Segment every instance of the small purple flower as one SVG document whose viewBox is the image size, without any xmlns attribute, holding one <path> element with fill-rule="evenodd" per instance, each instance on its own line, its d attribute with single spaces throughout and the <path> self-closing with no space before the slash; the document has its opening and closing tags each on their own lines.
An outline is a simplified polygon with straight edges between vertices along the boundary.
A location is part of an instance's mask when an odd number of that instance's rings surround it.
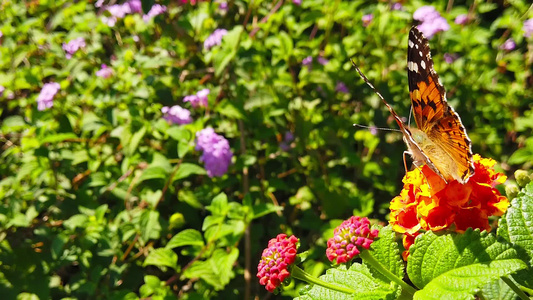
<svg viewBox="0 0 533 300">
<path fill-rule="evenodd" d="M 101 69 L 96 72 L 96 76 L 104 78 L 109 78 L 113 75 L 113 71 L 112 68 L 108 67 L 106 64 L 102 64 L 101 67 Z"/>
<path fill-rule="evenodd" d="M 156 16 L 164 13 L 165 11 L 166 13 L 167 8 L 166 6 L 158 4 L 154 4 L 151 8 L 149 12 L 147 14 L 143 16 L 143 20 L 146 22 L 147 22 Z"/>
<path fill-rule="evenodd" d="M 467 23 L 468 19 L 468 18 L 467 14 L 461 14 L 456 17 L 454 22 L 459 25 L 463 25 Z"/>
<path fill-rule="evenodd" d="M 103 16 L 101 18 L 102 22 L 110 27 L 116 26 L 115 25 L 117 21 L 117 18 L 113 16 L 109 17 Z"/>
<path fill-rule="evenodd" d="M 164 115 L 163 118 L 169 122 L 169 123 L 180 124 L 178 125 L 188 124 L 192 122 L 192 120 L 190 116 L 190 111 L 177 105 L 175 105 L 171 107 L 164 106 L 161 110 Z"/>
<path fill-rule="evenodd" d="M 417 27 L 427 38 L 431 38 L 435 33 L 442 31 L 446 31 L 450 29 L 450 27 L 446 20 L 437 12 L 433 6 L 422 6 L 413 13 L 413 19 L 423 22 Z"/>
<path fill-rule="evenodd" d="M 207 89 L 203 89 L 199 91 L 194 95 L 189 95 L 184 97 L 183 102 L 190 102 L 193 107 L 196 108 L 200 106 L 207 107 L 208 105 L 208 96 L 211 90 Z"/>
<path fill-rule="evenodd" d="M 130 13 L 141 13 L 143 12 L 142 8 L 142 4 L 141 0 L 130 0 L 126 2 L 125 5 L 128 5 L 130 10 Z"/>
<path fill-rule="evenodd" d="M 228 10 L 228 3 L 225 1 L 221 1 L 220 0 L 218 9 L 223 12 L 227 12 Z"/>
<path fill-rule="evenodd" d="M 52 107 L 53 105 L 53 99 L 54 97 L 60 89 L 60 87 L 59 83 L 52 82 L 44 84 L 39 95 L 37 99 L 38 109 L 40 111 L 42 111 Z"/>
<path fill-rule="evenodd" d="M 349 93 L 349 91 L 347 87 L 344 82 L 338 81 L 340 82 L 337 82 L 335 89 L 336 92 L 343 93 Z"/>
<path fill-rule="evenodd" d="M 2 97 L 5 90 L 5 87 L 4 86 L 0 86 L 0 97 Z"/>
<path fill-rule="evenodd" d="M 204 48 L 205 50 L 209 50 L 213 47 L 221 44 L 222 40 L 222 38 L 229 32 L 225 29 L 216 29 L 204 42 Z"/>
<path fill-rule="evenodd" d="M 377 127 L 372 125 L 372 126 L 369 127 L 369 130 L 372 135 L 376 136 L 378 133 L 378 129 Z"/>
<path fill-rule="evenodd" d="M 233 155 L 228 142 L 223 136 L 216 134 L 212 128 L 208 127 L 196 133 L 197 141 L 195 149 L 198 151 L 203 151 L 199 161 L 203 161 L 209 177 L 220 177 L 226 173 L 231 162 Z"/>
<path fill-rule="evenodd" d="M 302 65 L 307 66 L 311 66 L 313 60 L 312 56 L 309 56 L 305 58 L 302 61 Z"/>
<path fill-rule="evenodd" d="M 292 132 L 288 131 L 287 131 L 284 136 L 284 140 L 280 143 L 280 148 L 284 151 L 289 151 L 291 147 L 290 148 L 290 144 L 293 140 L 294 142 L 294 136 Z"/>
<path fill-rule="evenodd" d="M 460 57 L 456 54 L 445 53 L 444 55 L 444 59 L 446 63 L 450 64 L 452 63 Z"/>
<path fill-rule="evenodd" d="M 514 40 L 512 38 L 508 39 L 499 47 L 499 48 L 507 51 L 511 51 L 515 49 L 516 48 L 516 44 Z"/>
<path fill-rule="evenodd" d="M 67 43 L 63 43 L 62 47 L 63 49 L 66 53 L 66 58 L 69 59 L 81 48 L 85 47 L 86 45 L 84 38 L 80 37 L 70 41 Z"/>
<path fill-rule="evenodd" d="M 367 27 L 371 23 L 373 19 L 373 15 L 371 14 L 367 14 L 362 17 L 362 19 L 363 27 Z"/>
<path fill-rule="evenodd" d="M 318 56 L 317 61 L 320 63 L 318 64 L 325 65 L 330 61 L 321 56 Z"/>
<path fill-rule="evenodd" d="M 300 6 L 302 2 L 302 0 L 293 0 L 293 2 L 292 0 L 293 4 Z"/>
<path fill-rule="evenodd" d="M 119 19 L 124 18 L 126 15 L 131 13 L 131 9 L 129 4 L 125 3 L 123 4 L 115 4 L 108 7 L 107 6 L 107 10 L 111 15 L 112 16 Z"/>
<path fill-rule="evenodd" d="M 103 4 L 104 0 L 99 0 L 95 2 L 95 7 L 100 8 Z"/>
<path fill-rule="evenodd" d="M 403 10 L 403 5 L 400 3 L 396 2 L 397 3 L 393 3 L 391 6 L 391 10 L 394 11 L 398 11 Z"/>
<path fill-rule="evenodd" d="M 526 20 L 523 24 L 524 36 L 528 38 L 532 36 L 533 34 L 533 18 Z"/>
</svg>

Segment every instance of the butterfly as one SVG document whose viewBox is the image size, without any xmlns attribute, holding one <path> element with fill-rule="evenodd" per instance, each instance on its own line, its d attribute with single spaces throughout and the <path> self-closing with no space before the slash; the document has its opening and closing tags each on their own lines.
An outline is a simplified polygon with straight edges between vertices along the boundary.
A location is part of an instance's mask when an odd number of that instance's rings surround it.
<svg viewBox="0 0 533 300">
<path fill-rule="evenodd" d="M 404 123 L 400 117 L 375 88 L 352 60 L 352 63 L 365 82 L 370 86 L 383 102 L 397 122 L 408 149 L 405 153 L 410 154 L 416 167 L 426 165 L 446 182 L 456 180 L 463 185 L 474 173 L 473 155 L 471 148 L 471 143 L 459 116 L 447 102 L 445 90 L 435 70 L 430 51 L 429 42 L 414 25 L 409 32 L 407 55 L 408 60 L 407 65 L 408 72 L 409 92 L 415 121 L 418 128 L 411 127 Z"/>
</svg>

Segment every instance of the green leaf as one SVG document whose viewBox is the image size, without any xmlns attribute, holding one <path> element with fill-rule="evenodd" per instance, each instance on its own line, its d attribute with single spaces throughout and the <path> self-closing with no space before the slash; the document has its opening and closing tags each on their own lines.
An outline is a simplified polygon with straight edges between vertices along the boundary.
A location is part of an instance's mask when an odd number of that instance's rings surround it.
<svg viewBox="0 0 533 300">
<path fill-rule="evenodd" d="M 256 219 L 268 214 L 283 210 L 283 206 L 277 206 L 271 203 L 260 203 L 262 204 L 254 205 L 253 208 L 253 219 Z"/>
<path fill-rule="evenodd" d="M 216 196 L 213 199 L 211 203 L 206 209 L 210 211 L 213 215 L 214 216 L 225 216 L 229 210 L 228 203 L 227 195 L 225 193 L 221 193 Z"/>
<path fill-rule="evenodd" d="M 487 299 L 512 300 L 516 299 L 516 295 L 514 291 L 504 282 L 500 279 L 487 283 L 482 289 L 483 296 Z"/>
<path fill-rule="evenodd" d="M 171 238 L 171 240 L 167 243 L 166 248 L 172 249 L 177 247 L 186 246 L 204 246 L 205 244 L 201 233 L 194 229 L 185 229 L 177 234 Z"/>
<path fill-rule="evenodd" d="M 168 173 L 165 168 L 157 166 L 152 166 L 147 168 L 146 168 L 140 176 L 138 181 L 140 182 L 151 179 L 164 179 L 168 178 Z"/>
<path fill-rule="evenodd" d="M 410 248 L 411 253 L 408 260 L 407 272 L 414 285 L 423 289 L 415 293 L 415 299 L 466 299 L 473 295 L 487 283 L 527 267 L 525 263 L 517 258 L 516 251 L 509 246 L 511 245 L 496 241 L 495 235 L 469 229 L 463 234 L 449 234 L 437 235 L 432 232 L 428 232 L 417 238 L 415 244 Z"/>
<path fill-rule="evenodd" d="M 43 137 L 45 138 L 40 139 L 40 143 L 41 145 L 49 143 L 56 143 L 61 142 L 68 139 L 74 139 L 79 138 L 73 133 L 60 133 L 56 134 L 50 135 Z"/>
<path fill-rule="evenodd" d="M 184 277 L 191 279 L 200 278 L 212 286 L 216 290 L 222 290 L 235 275 L 233 271 L 234 267 L 234 264 L 238 258 L 239 252 L 237 248 L 233 248 L 229 253 L 222 249 L 216 249 L 211 257 L 205 261 L 195 261 L 183 274 Z"/>
<path fill-rule="evenodd" d="M 146 132 L 146 126 L 142 126 L 137 132 L 133 133 L 129 142 L 125 147 L 129 155 L 133 154 L 137 149 L 140 143 Z"/>
<path fill-rule="evenodd" d="M 161 226 L 159 222 L 159 212 L 155 211 L 144 211 L 141 217 L 141 234 L 142 238 L 145 242 L 151 239 L 158 239 L 160 236 Z"/>
<path fill-rule="evenodd" d="M 379 231 L 379 238 L 374 241 L 371 246 L 371 254 L 377 260 L 387 269 L 400 278 L 403 278 L 404 274 L 404 267 L 403 260 L 401 257 L 399 246 L 396 240 L 396 234 L 392 231 L 392 227 L 390 225 L 383 228 Z M 376 270 L 370 265 L 365 264 L 376 278 L 381 278 L 385 282 L 389 282 L 390 280 L 383 276 L 380 272 Z"/>
<path fill-rule="evenodd" d="M 344 264 L 336 268 L 327 270 L 325 275 L 318 277 L 324 281 L 335 285 L 353 290 L 356 293 L 349 294 L 336 291 L 317 285 L 307 286 L 302 296 L 294 299 L 303 300 L 319 300 L 333 299 L 337 300 L 350 299 L 395 299 L 397 290 L 389 285 L 373 277 L 371 273 L 367 267 L 358 263 L 355 263 L 347 270 Z"/>
<path fill-rule="evenodd" d="M 533 221 L 531 217 L 533 214 L 533 181 L 523 188 L 515 198 L 511 202 L 506 214 L 499 220 L 498 234 L 513 244 L 518 253 L 520 258 L 530 264 L 533 264 Z M 514 277 L 523 285 L 533 288 L 533 269 L 531 269 L 521 271 Z"/>
<path fill-rule="evenodd" d="M 199 175 L 203 175 L 207 174 L 204 168 L 201 167 L 197 165 L 189 163 L 182 163 L 179 167 L 174 176 L 173 181 L 182 179 L 194 174 Z"/>
<path fill-rule="evenodd" d="M 177 265 L 178 257 L 176 253 L 172 249 L 164 248 L 158 248 L 152 250 L 144 261 L 143 266 L 152 265 L 160 267 L 164 266 L 172 268 L 177 271 Z"/>
</svg>

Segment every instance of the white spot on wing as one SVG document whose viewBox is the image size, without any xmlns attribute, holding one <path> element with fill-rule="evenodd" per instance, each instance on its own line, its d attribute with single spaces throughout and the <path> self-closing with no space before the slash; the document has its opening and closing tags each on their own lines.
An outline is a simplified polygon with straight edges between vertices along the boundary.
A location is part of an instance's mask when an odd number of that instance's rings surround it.
<svg viewBox="0 0 533 300">
<path fill-rule="evenodd" d="M 420 57 L 424 56 L 423 55 L 422 51 L 419 51 L 419 52 Z"/>
<path fill-rule="evenodd" d="M 423 70 L 424 69 L 425 70 L 426 69 L 426 65 L 425 61 L 422 60 L 420 64 Z"/>
<path fill-rule="evenodd" d="M 409 70 L 414 72 L 418 72 L 418 64 L 414 63 L 416 62 L 409 61 L 407 66 Z"/>
<path fill-rule="evenodd" d="M 413 48 L 414 44 L 413 41 L 409 40 L 408 43 L 409 48 Z"/>
</svg>

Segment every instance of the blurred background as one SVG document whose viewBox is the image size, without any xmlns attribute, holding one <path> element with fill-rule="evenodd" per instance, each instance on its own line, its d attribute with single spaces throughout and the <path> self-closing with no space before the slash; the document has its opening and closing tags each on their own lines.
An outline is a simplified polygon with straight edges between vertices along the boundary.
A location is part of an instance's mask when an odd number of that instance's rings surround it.
<svg viewBox="0 0 533 300">
<path fill-rule="evenodd" d="M 389 202 L 401 189 L 404 172 L 403 152 L 406 148 L 399 133 L 376 128 L 397 128 L 391 115 L 351 66 L 351 57 L 399 114 L 408 118 L 410 107 L 406 67 L 407 36 L 411 25 L 417 25 L 430 40 L 435 67 L 447 91 L 448 102 L 458 112 L 472 142 L 473 152 L 498 160 L 498 168 L 510 177 L 517 168 L 530 169 L 533 155 L 532 115 L 533 10 L 529 1 L 325 1 L 321 0 L 265 1 L 46 1 L 0 1 L 0 198 L 0 293 L 4 299 L 247 299 L 296 297 L 303 283 L 291 283 L 281 295 L 268 295 L 255 276 L 258 260 L 269 239 L 282 232 L 300 237 L 301 251 L 309 250 L 304 269 L 317 276 L 330 264 L 324 255 L 326 243 L 336 225 L 353 214 L 372 218 L 376 224 L 387 224 Z M 353 127 L 354 123 L 371 127 L 367 129 Z"/>
</svg>

